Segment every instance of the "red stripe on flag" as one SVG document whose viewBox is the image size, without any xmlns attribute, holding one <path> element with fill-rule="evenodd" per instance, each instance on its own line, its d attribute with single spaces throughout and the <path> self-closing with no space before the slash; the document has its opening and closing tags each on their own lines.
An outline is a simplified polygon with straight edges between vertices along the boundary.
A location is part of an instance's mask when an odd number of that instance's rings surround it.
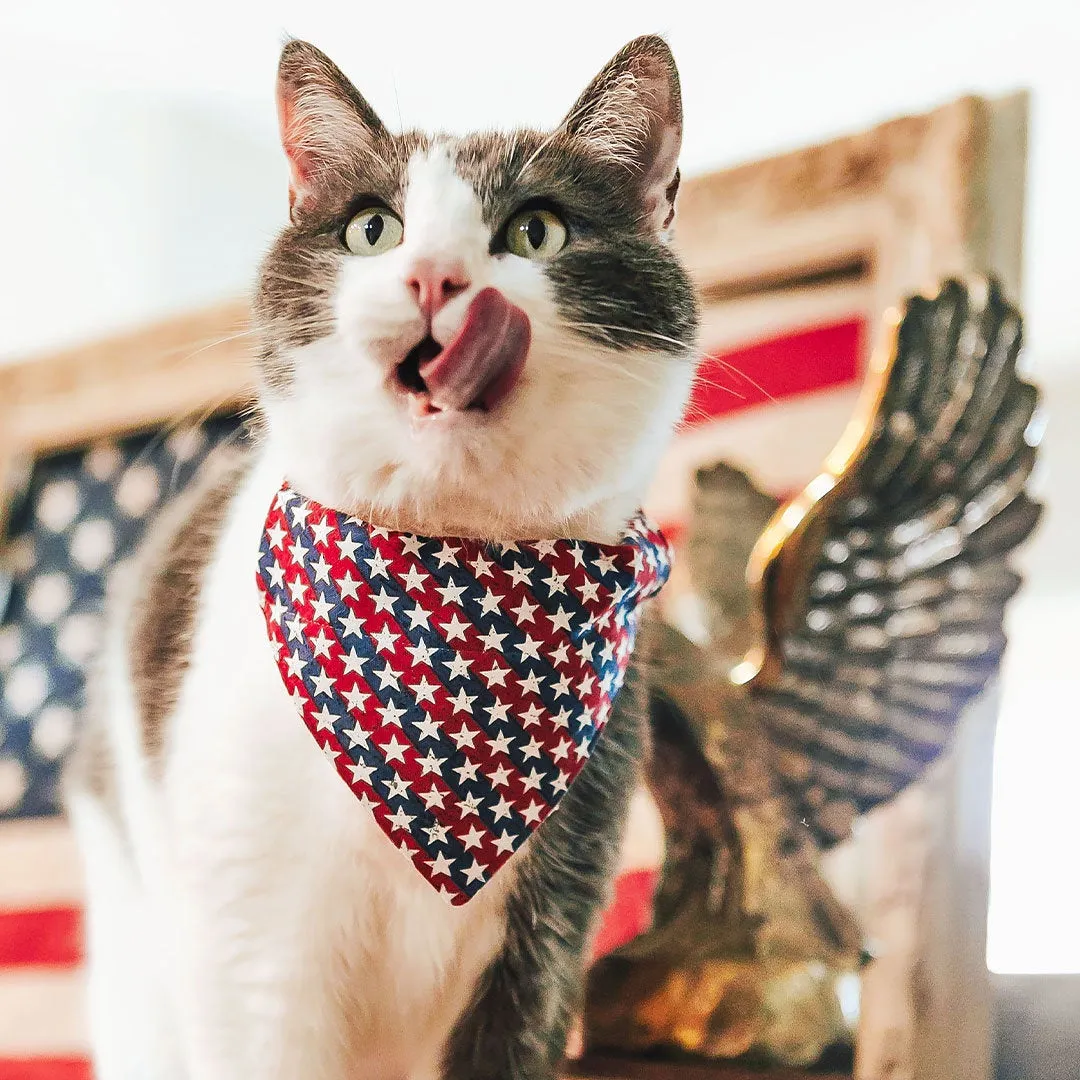
<svg viewBox="0 0 1080 1080">
<path fill-rule="evenodd" d="M 0 1080 L 93 1080 L 93 1073 L 90 1063 L 86 1059 L 70 1058 L 59 1059 L 53 1058 L 15 1059 L 0 1058 Z"/>
<path fill-rule="evenodd" d="M 69 967 L 78 965 L 82 959 L 82 914 L 77 908 L 53 908 L 27 911 L 0 912 L 0 968 L 31 965 Z M 6 1080 L 6 1075 L 0 1072 L 0 1080 Z"/>
<path fill-rule="evenodd" d="M 701 361 L 682 427 L 690 427 L 776 399 L 785 399 L 857 382 L 862 376 L 866 323 L 860 318 L 788 333 L 736 349 L 708 355 Z"/>
<path fill-rule="evenodd" d="M 615 883 L 615 892 L 613 900 L 603 915 L 593 950 L 593 960 L 597 959 L 628 943 L 647 930 L 652 924 L 652 908 L 655 892 L 659 882 L 659 871 L 647 869 L 630 871 L 620 874 Z"/>
</svg>

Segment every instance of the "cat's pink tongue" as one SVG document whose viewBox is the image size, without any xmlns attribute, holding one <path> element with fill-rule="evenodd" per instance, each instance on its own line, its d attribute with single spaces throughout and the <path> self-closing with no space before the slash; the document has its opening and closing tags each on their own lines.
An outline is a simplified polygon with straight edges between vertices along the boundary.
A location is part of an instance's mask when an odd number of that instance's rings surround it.
<svg viewBox="0 0 1080 1080">
<path fill-rule="evenodd" d="M 488 287 L 477 293 L 468 307 L 463 325 L 455 337 L 433 358 L 420 365 L 419 373 L 427 387 L 431 404 L 441 410 L 463 410 L 470 407 L 492 410 L 511 393 L 523 372 L 531 338 L 530 322 L 525 312 L 511 303 L 495 288 Z"/>
</svg>

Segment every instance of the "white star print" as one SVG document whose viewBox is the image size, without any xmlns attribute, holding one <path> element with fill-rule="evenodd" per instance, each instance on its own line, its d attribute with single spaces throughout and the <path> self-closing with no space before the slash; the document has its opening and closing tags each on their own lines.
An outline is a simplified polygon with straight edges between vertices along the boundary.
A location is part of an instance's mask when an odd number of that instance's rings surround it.
<svg viewBox="0 0 1080 1080">
<path fill-rule="evenodd" d="M 427 860 L 427 864 L 431 869 L 431 877 L 445 876 L 450 878 L 453 864 L 444 853 L 438 853 L 433 860 Z"/>
<path fill-rule="evenodd" d="M 466 746 L 474 750 L 474 742 L 477 736 L 476 732 L 469 729 L 463 724 L 457 733 L 449 732 L 450 736 L 456 744 L 459 750 Z"/>
<path fill-rule="evenodd" d="M 466 794 L 461 802 L 460 813 L 463 819 L 471 814 L 479 816 L 479 811 L 480 807 L 479 796 L 472 794 Z"/>
<path fill-rule="evenodd" d="M 319 657 L 329 657 L 331 645 L 335 642 L 321 629 L 319 634 L 312 638 L 311 645 L 314 656 Z"/>
<path fill-rule="evenodd" d="M 593 653 L 596 643 L 592 640 L 586 640 L 581 642 L 578 648 L 579 655 L 584 659 L 591 662 L 593 658 Z"/>
<path fill-rule="evenodd" d="M 435 691 L 440 688 L 438 684 L 429 682 L 426 676 L 423 676 L 417 684 L 411 688 L 417 702 L 434 702 L 435 698 Z"/>
<path fill-rule="evenodd" d="M 613 642 L 609 640 L 601 651 L 601 657 L 604 662 L 611 662 L 614 658 L 614 651 L 615 647 Z"/>
<path fill-rule="evenodd" d="M 362 640 L 363 634 L 364 620 L 347 609 L 345 614 L 338 617 L 337 622 L 340 628 L 340 635 L 342 639 L 348 636 L 353 636 Z"/>
<path fill-rule="evenodd" d="M 555 555 L 556 542 L 552 540 L 542 540 L 536 542 L 532 545 L 538 554 L 545 557 L 551 557 Z"/>
<path fill-rule="evenodd" d="M 567 644 L 563 642 L 556 648 L 552 654 L 552 660 L 555 665 L 560 666 L 568 662 L 569 658 L 569 652 Z"/>
<path fill-rule="evenodd" d="M 596 681 L 594 674 L 587 674 L 582 677 L 578 684 L 578 690 L 579 696 L 584 697 L 591 693 Z"/>
<path fill-rule="evenodd" d="M 451 547 L 449 543 L 444 541 L 440 550 L 433 556 L 438 560 L 438 564 L 440 568 L 444 566 L 448 563 L 457 563 L 457 554 L 460 550 L 460 547 Z"/>
<path fill-rule="evenodd" d="M 523 643 L 515 646 L 521 653 L 523 660 L 527 657 L 531 659 L 539 660 L 539 651 L 540 643 L 534 639 L 528 634 L 526 634 Z"/>
<path fill-rule="evenodd" d="M 302 566 L 311 553 L 309 549 L 303 544 L 301 538 L 297 537 L 287 548 L 293 561 Z"/>
<path fill-rule="evenodd" d="M 576 566 L 584 567 L 583 551 L 579 543 L 575 543 L 570 549 L 570 553 L 574 560 Z"/>
<path fill-rule="evenodd" d="M 347 561 L 355 561 L 355 553 L 357 548 L 361 546 L 361 542 L 355 539 L 353 535 L 347 534 L 342 529 L 342 536 L 336 542 L 339 552 L 339 559 Z"/>
<path fill-rule="evenodd" d="M 472 825 L 468 833 L 457 837 L 467 851 L 480 847 L 484 834 L 476 825 Z"/>
<path fill-rule="evenodd" d="M 372 526 L 368 528 L 370 537 L 376 537 L 386 539 L 389 535 L 387 528 L 380 526 Z"/>
<path fill-rule="evenodd" d="M 461 620 L 455 611 L 452 616 L 451 620 L 444 624 L 443 629 L 447 642 L 457 639 L 465 640 L 465 630 L 468 628 L 469 624 Z"/>
<path fill-rule="evenodd" d="M 430 613 L 424 609 L 417 603 L 413 609 L 405 613 L 410 621 L 410 629 L 414 629 L 421 625 L 426 628 L 429 628 Z"/>
<path fill-rule="evenodd" d="M 336 761 L 340 754 L 332 748 L 331 744 L 328 742 L 320 747 L 324 757 L 333 764 L 336 764 Z"/>
<path fill-rule="evenodd" d="M 450 673 L 448 677 L 450 679 L 468 677 L 469 669 L 472 662 L 464 658 L 456 654 L 449 660 L 440 660 L 448 669 Z"/>
<path fill-rule="evenodd" d="M 352 783 L 362 782 L 370 786 L 371 784 L 371 775 L 377 768 L 360 762 L 355 764 L 351 764 L 346 768 L 352 775 Z"/>
<path fill-rule="evenodd" d="M 584 760 L 589 756 L 590 750 L 590 746 L 586 743 L 581 743 L 575 749 L 575 755 L 580 760 Z"/>
<path fill-rule="evenodd" d="M 416 816 L 405 814 L 404 807 L 399 807 L 395 814 L 387 816 L 387 820 L 393 825 L 393 831 L 403 830 L 407 831 Z"/>
<path fill-rule="evenodd" d="M 273 564 L 266 568 L 272 585 L 279 588 L 283 586 L 284 582 L 284 568 L 279 564 Z"/>
<path fill-rule="evenodd" d="M 300 526 L 304 524 L 310 511 L 310 506 L 306 501 L 301 498 L 296 505 L 291 508 L 290 512 L 294 524 Z"/>
<path fill-rule="evenodd" d="M 543 583 L 548 586 L 549 596 L 553 596 L 558 593 L 566 593 L 565 584 L 569 575 L 558 575 L 553 568 L 550 577 L 546 579 L 543 579 Z"/>
<path fill-rule="evenodd" d="M 501 702 L 498 698 L 495 698 L 494 705 L 484 708 L 493 722 L 500 721 L 507 722 L 510 704 Z"/>
<path fill-rule="evenodd" d="M 324 704 L 320 709 L 312 714 L 313 719 L 317 720 L 317 731 L 332 731 L 335 718 L 334 714 L 330 713 L 327 707 Z"/>
<path fill-rule="evenodd" d="M 376 611 L 393 613 L 394 605 L 401 599 L 392 595 L 383 586 L 377 594 L 372 594 L 371 598 L 376 610 Z"/>
<path fill-rule="evenodd" d="M 511 745 L 509 737 L 505 732 L 501 732 L 490 741 L 489 750 L 491 754 L 502 753 L 509 755 Z"/>
<path fill-rule="evenodd" d="M 427 775 L 433 772 L 441 777 L 441 768 L 447 759 L 436 757 L 432 750 L 424 757 L 418 757 L 417 762 L 423 769 L 422 775 Z"/>
<path fill-rule="evenodd" d="M 478 764 L 466 761 L 463 765 L 455 767 L 451 770 L 458 774 L 460 785 L 470 781 L 477 781 Z"/>
<path fill-rule="evenodd" d="M 557 613 L 550 616 L 551 621 L 553 628 L 570 632 L 571 628 L 571 617 L 570 613 L 566 612 L 560 603 Z"/>
<path fill-rule="evenodd" d="M 401 534 L 400 541 L 403 553 L 413 555 L 419 558 L 423 544 L 415 534 Z"/>
<path fill-rule="evenodd" d="M 460 595 L 466 591 L 467 586 L 460 586 L 454 583 L 452 579 L 448 579 L 448 584 L 445 586 L 436 586 L 436 589 L 442 596 L 444 604 L 460 604 Z"/>
<path fill-rule="evenodd" d="M 489 686 L 499 685 L 505 687 L 506 683 L 505 681 L 510 672 L 508 668 L 500 668 L 496 663 L 489 670 L 483 673 L 485 676 Z"/>
<path fill-rule="evenodd" d="M 481 598 L 479 602 L 483 614 L 491 614 L 499 610 L 500 601 L 504 599 L 503 594 L 497 594 L 487 590 Z"/>
<path fill-rule="evenodd" d="M 387 569 L 389 565 L 389 561 L 376 551 L 369 557 L 364 557 L 362 561 L 366 563 L 370 569 L 369 578 L 381 577 L 388 577 Z"/>
<path fill-rule="evenodd" d="M 296 580 L 287 583 L 287 588 L 291 595 L 294 604 L 299 604 L 304 602 L 308 587 L 300 575 L 297 573 Z"/>
<path fill-rule="evenodd" d="M 302 640 L 303 620 L 299 614 L 295 614 L 293 617 L 285 619 L 285 625 L 288 629 L 288 640 Z"/>
<path fill-rule="evenodd" d="M 341 659 L 345 669 L 345 673 L 362 674 L 362 669 L 368 658 L 360 656 L 356 653 L 355 647 L 351 647 L 348 654 L 343 654 Z"/>
<path fill-rule="evenodd" d="M 583 601 L 598 601 L 599 584 L 591 581 L 586 581 L 576 587 Z"/>
<path fill-rule="evenodd" d="M 505 765 L 500 764 L 494 772 L 487 774 L 492 783 L 500 787 L 504 787 L 508 785 L 511 775 Z"/>
<path fill-rule="evenodd" d="M 308 703 L 307 699 L 300 689 L 294 687 L 289 695 L 294 707 L 299 714 L 303 717 Z"/>
<path fill-rule="evenodd" d="M 277 494 L 275 498 L 275 502 L 278 507 L 283 510 L 287 510 L 288 504 L 290 501 L 298 497 L 296 492 L 288 488 L 283 487 Z"/>
<path fill-rule="evenodd" d="M 523 726 L 528 727 L 536 725 L 544 714 L 543 710 L 533 703 L 524 712 L 520 714 L 520 719 Z"/>
<path fill-rule="evenodd" d="M 367 732 L 362 729 L 358 722 L 352 729 L 348 729 L 344 733 L 349 740 L 352 748 L 359 746 L 365 747 L 369 746 L 369 738 Z"/>
<path fill-rule="evenodd" d="M 323 696 L 332 697 L 333 679 L 323 671 L 319 671 L 311 677 L 314 688 L 314 697 Z"/>
<path fill-rule="evenodd" d="M 436 788 L 434 785 L 426 792 L 418 792 L 419 796 L 424 802 L 426 808 L 430 810 L 434 805 L 441 809 L 445 808 L 445 793 Z"/>
<path fill-rule="evenodd" d="M 408 782 L 399 776 L 393 776 L 387 783 L 387 800 L 394 798 L 408 799 L 410 795 Z"/>
<path fill-rule="evenodd" d="M 392 653 L 396 652 L 398 635 L 391 629 L 389 623 L 386 623 L 381 631 L 371 635 L 372 639 L 375 643 L 379 651 Z"/>
<path fill-rule="evenodd" d="M 502 835 L 495 839 L 494 844 L 495 850 L 499 853 L 512 853 L 514 850 L 514 844 L 517 839 L 516 835 L 510 834 L 507 830 L 503 830 Z"/>
<path fill-rule="evenodd" d="M 564 694 L 570 697 L 570 681 L 568 676 L 564 674 L 559 679 L 555 685 L 555 693 L 556 699 Z"/>
<path fill-rule="evenodd" d="M 406 591 L 413 590 L 417 590 L 423 592 L 425 588 L 425 576 L 417 567 L 410 567 L 406 572 L 402 579 L 405 585 Z"/>
<path fill-rule="evenodd" d="M 354 575 L 351 570 L 346 570 L 341 576 L 338 582 L 338 590 L 342 598 L 357 599 L 359 590 L 362 584 L 361 580 Z"/>
<path fill-rule="evenodd" d="M 453 705 L 454 713 L 461 711 L 468 713 L 470 712 L 472 704 L 476 700 L 476 696 L 467 695 L 463 687 L 459 691 L 456 697 L 449 697 L 449 701 Z"/>
<path fill-rule="evenodd" d="M 399 741 L 396 734 L 391 736 L 390 741 L 382 747 L 387 764 L 394 761 L 404 761 L 404 754 L 411 744 Z"/>
<path fill-rule="evenodd" d="M 500 797 L 499 801 L 492 809 L 495 823 L 504 818 L 511 818 L 512 804 L 504 797 Z"/>
<path fill-rule="evenodd" d="M 405 714 L 407 710 L 396 706 L 392 700 L 377 710 L 382 717 L 384 723 L 388 724 L 401 725 L 401 717 Z"/>
<path fill-rule="evenodd" d="M 594 561 L 594 565 L 598 568 L 601 575 L 605 575 L 615 569 L 614 563 L 617 555 L 599 555 Z"/>
<path fill-rule="evenodd" d="M 429 845 L 447 843 L 446 837 L 449 830 L 448 826 L 437 823 L 435 823 L 430 826 L 422 826 L 422 831 L 427 834 Z"/>
<path fill-rule="evenodd" d="M 497 633 L 493 625 L 485 635 L 478 635 L 478 640 L 483 643 L 486 649 L 498 652 L 501 650 L 501 643 L 508 635 L 505 633 Z"/>
<path fill-rule="evenodd" d="M 539 695 L 541 691 L 541 683 L 538 675 L 534 670 L 520 680 L 521 689 L 523 693 L 530 692 Z"/>
<path fill-rule="evenodd" d="M 286 530 L 276 523 L 266 529 L 266 535 L 269 536 L 271 549 L 279 547 L 282 547 L 282 542 L 286 534 Z"/>
<path fill-rule="evenodd" d="M 533 799 L 530 805 L 521 811 L 523 817 L 528 824 L 532 825 L 538 822 L 544 811 L 544 807 Z"/>
<path fill-rule="evenodd" d="M 492 576 L 491 571 L 492 562 L 487 561 L 478 553 L 476 557 L 470 564 L 473 570 L 475 577 L 479 579 L 484 576 Z"/>
<path fill-rule="evenodd" d="M 539 759 L 541 747 L 535 736 L 530 738 L 529 743 L 521 750 L 522 756 L 525 760 L 533 758 Z"/>
<path fill-rule="evenodd" d="M 342 695 L 350 709 L 358 711 L 362 710 L 363 704 L 371 695 L 362 691 L 359 683 L 355 682 L 351 690 L 343 690 Z"/>
<path fill-rule="evenodd" d="M 482 865 L 474 858 L 470 866 L 464 867 L 463 872 L 466 882 L 483 881 L 486 875 L 487 867 Z"/>
<path fill-rule="evenodd" d="M 320 554 L 317 560 L 313 562 L 312 567 L 315 577 L 315 581 L 327 584 L 331 583 L 330 571 L 331 567 L 324 557 Z"/>
<path fill-rule="evenodd" d="M 514 585 L 523 585 L 530 584 L 531 576 L 534 571 L 523 565 L 515 565 L 507 571 Z"/>
<path fill-rule="evenodd" d="M 441 739 L 441 730 L 439 724 L 431 716 L 424 714 L 421 720 L 414 724 L 419 733 L 418 740 L 422 742 L 425 739 L 429 738 L 437 740 Z"/>
<path fill-rule="evenodd" d="M 531 622 L 535 622 L 533 616 L 533 612 L 537 610 L 538 605 L 530 604 L 523 598 L 518 607 L 508 609 L 518 615 L 518 623 Z"/>
<path fill-rule="evenodd" d="M 416 645 L 407 645 L 406 650 L 412 655 L 414 667 L 422 664 L 431 665 L 431 660 L 433 653 L 438 652 L 438 648 L 433 649 L 422 640 Z"/>
<path fill-rule="evenodd" d="M 521 780 L 524 790 L 539 790 L 541 784 L 544 778 L 542 774 L 533 768 L 528 776 L 522 776 Z"/>
<path fill-rule="evenodd" d="M 290 676 L 297 678 L 302 678 L 302 673 L 308 662 L 304 660 L 296 654 L 288 654 L 284 661 Z"/>
<path fill-rule="evenodd" d="M 568 787 L 568 778 L 563 772 L 559 771 L 556 777 L 552 782 L 552 788 L 554 792 L 562 794 L 566 792 Z"/>
<path fill-rule="evenodd" d="M 563 738 L 557 746 L 553 748 L 551 752 L 553 759 L 560 762 L 564 760 L 573 746 L 573 744 L 569 739 Z"/>
<path fill-rule="evenodd" d="M 309 524 L 309 528 L 313 535 L 316 543 L 326 545 L 328 542 L 329 535 L 333 527 L 325 517 L 322 521 Z"/>
</svg>

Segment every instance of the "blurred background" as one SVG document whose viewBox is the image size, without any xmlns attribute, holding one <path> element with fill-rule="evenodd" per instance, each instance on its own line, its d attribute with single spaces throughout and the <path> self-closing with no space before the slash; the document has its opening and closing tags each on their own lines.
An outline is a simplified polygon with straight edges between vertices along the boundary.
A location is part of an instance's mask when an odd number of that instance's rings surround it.
<svg viewBox="0 0 1080 1080">
<path fill-rule="evenodd" d="M 1033 94 L 1024 267 L 1030 369 L 1044 387 L 1050 415 L 1039 487 L 1050 506 L 1047 521 L 1025 555 L 1028 588 L 1011 610 L 1012 640 L 996 754 L 989 964 L 1001 972 L 1080 972 L 1080 923 L 1074 914 L 1080 874 L 1070 853 L 1078 815 L 1074 765 L 1080 755 L 1080 667 L 1073 658 L 1080 635 L 1080 565 L 1074 555 L 1080 463 L 1080 319 L 1077 315 L 1080 15 L 1075 4 L 1056 2 L 756 3 L 581 3 L 357 4 L 238 0 L 193 0 L 169 6 L 136 0 L 5 5 L 0 18 L 0 101 L 4 102 L 0 204 L 4 209 L 0 263 L 0 364 L 246 293 L 256 260 L 286 216 L 286 177 L 276 138 L 272 81 L 278 50 L 286 35 L 307 38 L 332 54 L 390 126 L 456 129 L 554 124 L 599 66 L 631 36 L 652 30 L 667 35 L 681 67 L 686 115 L 683 173 L 694 174 L 812 143 L 973 92 L 992 95 L 1028 87 Z"/>
</svg>

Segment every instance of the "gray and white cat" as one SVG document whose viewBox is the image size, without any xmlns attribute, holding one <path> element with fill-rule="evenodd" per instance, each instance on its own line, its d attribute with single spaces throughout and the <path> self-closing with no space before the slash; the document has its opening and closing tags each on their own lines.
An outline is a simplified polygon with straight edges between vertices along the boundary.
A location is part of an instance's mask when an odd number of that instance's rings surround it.
<svg viewBox="0 0 1080 1080">
<path fill-rule="evenodd" d="M 314 47 L 294 40 L 282 52 L 277 89 L 282 138 L 291 169 L 290 218 L 261 267 L 254 303 L 260 346 L 262 435 L 254 452 L 218 465 L 161 522 L 134 573 L 115 588 L 111 637 L 91 719 L 71 773 L 69 804 L 87 868 L 91 1017 L 95 1062 L 101 1080 L 465 1080 L 555 1077 L 579 1005 L 590 941 L 609 891 L 645 745 L 640 683 L 632 669 L 602 738 L 559 809 L 471 903 L 451 908 L 411 867 L 338 779 L 297 717 L 277 671 L 253 582 L 264 514 L 283 477 L 319 502 L 398 530 L 497 539 L 557 536 L 615 542 L 642 499 L 691 382 L 698 321 L 691 283 L 668 245 L 678 181 L 681 109 L 677 71 L 664 41 L 646 36 L 630 43 L 605 67 L 554 131 L 452 137 L 390 133 L 339 70 Z M 447 382 L 428 386 L 419 371 L 458 331 L 473 297 L 491 287 L 528 315 L 532 341 L 511 365 L 489 351 Z"/>
</svg>

